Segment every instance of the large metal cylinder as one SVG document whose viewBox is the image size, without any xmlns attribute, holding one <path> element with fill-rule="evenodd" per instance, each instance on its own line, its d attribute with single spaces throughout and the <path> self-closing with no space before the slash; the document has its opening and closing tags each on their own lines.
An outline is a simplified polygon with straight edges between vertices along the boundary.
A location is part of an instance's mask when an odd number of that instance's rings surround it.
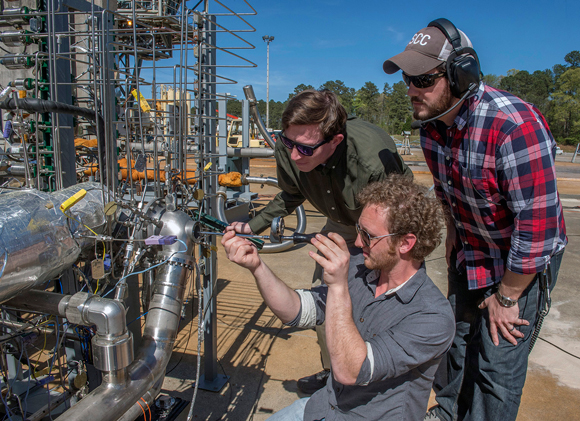
<svg viewBox="0 0 580 421">
<path fill-rule="evenodd" d="M 5 193 L 0 195 L 0 303 L 58 276 L 64 270 L 71 267 L 78 258 L 83 248 L 94 244 L 94 240 L 78 239 L 73 238 L 76 233 L 93 235 L 88 228 L 99 233 L 105 222 L 101 185 L 90 182 L 76 185 L 53 193 L 47 193 L 36 190 L 24 190 Z M 69 209 L 70 219 L 58 208 L 65 201 L 83 188 L 87 192 L 86 196 Z"/>
</svg>

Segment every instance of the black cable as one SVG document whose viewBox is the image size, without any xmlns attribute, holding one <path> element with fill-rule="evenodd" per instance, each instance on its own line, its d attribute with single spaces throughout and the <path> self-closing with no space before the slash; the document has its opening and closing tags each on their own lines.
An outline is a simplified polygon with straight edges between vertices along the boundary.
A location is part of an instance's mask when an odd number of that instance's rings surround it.
<svg viewBox="0 0 580 421">
<path fill-rule="evenodd" d="M 551 342 L 541 337 L 539 337 L 537 338 L 545 342 L 563 352 L 577 359 L 580 359 L 580 356 L 575 355 L 568 351 L 567 351 Z"/>
</svg>

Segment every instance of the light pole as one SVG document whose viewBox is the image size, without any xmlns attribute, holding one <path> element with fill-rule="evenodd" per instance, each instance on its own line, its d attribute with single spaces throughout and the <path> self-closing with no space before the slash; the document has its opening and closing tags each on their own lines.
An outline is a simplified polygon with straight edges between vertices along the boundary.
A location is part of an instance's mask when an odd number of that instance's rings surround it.
<svg viewBox="0 0 580 421">
<path fill-rule="evenodd" d="M 266 127 L 269 128 L 269 48 L 270 42 L 274 41 L 274 36 L 270 36 L 266 35 L 262 37 L 263 39 L 267 44 L 267 98 L 266 107 L 267 105 L 266 114 Z"/>
</svg>

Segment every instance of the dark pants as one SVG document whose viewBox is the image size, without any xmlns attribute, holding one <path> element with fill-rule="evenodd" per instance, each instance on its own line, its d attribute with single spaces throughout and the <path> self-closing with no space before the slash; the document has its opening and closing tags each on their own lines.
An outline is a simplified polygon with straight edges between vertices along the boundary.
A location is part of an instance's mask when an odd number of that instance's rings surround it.
<svg viewBox="0 0 580 421">
<path fill-rule="evenodd" d="M 494 287 L 469 291 L 465 274 L 458 273 L 453 263 L 448 272 L 448 298 L 455 314 L 456 322 L 456 332 L 452 346 L 447 356 L 446 373 L 446 382 L 437 393 L 436 399 L 439 405 L 438 414 L 442 420 L 507 421 L 516 419 L 527 370 L 529 344 L 539 317 L 539 306 L 545 299 L 545 293 L 539 288 L 537 275 L 518 300 L 520 317 L 530 322 L 530 326 L 516 326 L 525 335 L 523 339 L 517 338 L 517 346 L 510 344 L 498 331 L 499 345 L 495 346 L 490 338 L 488 309 L 479 310 L 477 305 L 496 291 Z M 563 251 L 552 257 L 549 267 L 550 289 L 555 285 L 563 253 Z M 440 379 L 442 373 L 437 373 Z"/>
</svg>

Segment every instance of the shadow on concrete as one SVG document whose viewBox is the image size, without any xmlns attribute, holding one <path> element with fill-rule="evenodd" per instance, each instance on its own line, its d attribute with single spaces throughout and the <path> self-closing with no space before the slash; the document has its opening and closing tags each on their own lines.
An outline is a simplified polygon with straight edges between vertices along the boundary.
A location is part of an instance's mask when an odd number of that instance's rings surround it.
<svg viewBox="0 0 580 421">
<path fill-rule="evenodd" d="M 218 372 L 230 378 L 219 393 L 199 389 L 194 408 L 194 419 L 235 421 L 249 419 L 257 411 L 263 414 L 274 412 L 273 408 L 263 408 L 258 405 L 266 383 L 271 379 L 265 369 L 275 339 L 288 340 L 294 329 L 282 329 L 282 324 L 269 310 L 257 292 L 252 278 L 250 286 L 242 279 L 231 280 L 218 278 L 216 285 L 218 332 Z M 182 323 L 175 349 L 169 364 L 165 383 L 161 393 L 191 401 L 193 395 L 197 364 L 197 297 L 188 304 L 186 316 Z M 200 375 L 204 372 L 204 359 L 202 355 L 200 366 Z M 188 406 L 184 411 L 185 415 L 189 410 Z"/>
</svg>

